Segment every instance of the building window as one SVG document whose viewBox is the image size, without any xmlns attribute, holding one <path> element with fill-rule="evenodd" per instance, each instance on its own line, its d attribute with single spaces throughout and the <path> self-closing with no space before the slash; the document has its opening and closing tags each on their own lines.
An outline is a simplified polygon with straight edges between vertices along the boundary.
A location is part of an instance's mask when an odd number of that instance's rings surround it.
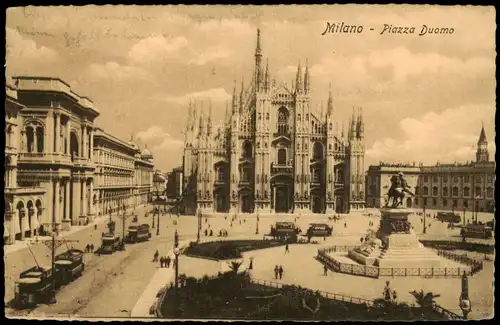
<svg viewBox="0 0 500 325">
<path fill-rule="evenodd" d="M 417 185 L 415 188 L 415 195 L 418 195 L 419 193 L 419 188 Z"/>
<path fill-rule="evenodd" d="M 437 199 L 435 198 L 433 198 L 432 201 L 433 206 L 436 206 L 437 204 Z"/>
<path fill-rule="evenodd" d="M 418 205 L 419 204 L 418 197 L 416 197 L 415 200 L 415 205 Z"/>
<path fill-rule="evenodd" d="M 224 168 L 220 167 L 217 170 L 217 180 L 222 182 L 226 179 L 225 178 Z"/>
<path fill-rule="evenodd" d="M 33 127 L 30 126 L 26 128 L 26 136 L 27 152 L 30 153 L 35 151 L 34 143 L 35 134 L 34 136 L 34 131 Z"/>
<path fill-rule="evenodd" d="M 278 133 L 288 133 L 288 112 L 286 108 L 282 107 L 278 110 L 278 126 L 277 124 Z"/>
<path fill-rule="evenodd" d="M 487 181 L 490 185 L 491 184 L 495 181 L 492 180 L 494 180 L 494 176 L 490 175 L 488 175 L 487 177 Z"/>
<path fill-rule="evenodd" d="M 488 187 L 486 191 L 487 197 L 491 197 L 489 198 L 493 197 L 493 188 L 489 187 Z"/>
<path fill-rule="evenodd" d="M 427 206 L 427 198 L 424 198 L 424 206 Z"/>
<path fill-rule="evenodd" d="M 438 189 L 435 185 L 432 189 L 432 194 L 433 196 L 437 196 L 438 194 Z"/>
<path fill-rule="evenodd" d="M 278 165 L 285 165 L 286 163 L 286 149 L 282 148 L 281 148 L 279 149 L 278 150 Z"/>
<path fill-rule="evenodd" d="M 464 176 L 463 177 L 464 183 L 469 183 L 470 179 L 468 175 Z"/>
<path fill-rule="evenodd" d="M 313 148 L 313 159 L 315 160 L 319 160 L 323 159 L 323 146 L 321 143 L 317 142 L 315 142 Z"/>
<path fill-rule="evenodd" d="M 443 207 L 447 207 L 447 200 L 445 199 L 443 199 Z"/>
<path fill-rule="evenodd" d="M 438 180 L 438 176 L 433 176 L 432 181 L 435 183 L 437 183 L 439 179 Z"/>
<path fill-rule="evenodd" d="M 428 176 L 429 175 L 424 175 L 424 182 L 428 182 L 429 181 Z"/>
<path fill-rule="evenodd" d="M 429 195 L 429 188 L 426 186 L 424 186 L 423 191 L 424 191 L 424 195 Z"/>
<path fill-rule="evenodd" d="M 475 190 L 475 197 L 482 197 L 481 189 L 480 187 L 476 187 Z"/>
<path fill-rule="evenodd" d="M 250 174 L 248 169 L 243 169 L 242 172 L 242 180 L 245 182 L 249 182 L 250 180 Z"/>
<path fill-rule="evenodd" d="M 448 176 L 442 176 L 442 181 L 445 183 L 449 182 L 448 181 Z"/>
<path fill-rule="evenodd" d="M 464 196 L 466 196 L 466 197 L 470 196 L 470 191 L 469 187 L 464 187 Z"/>
<path fill-rule="evenodd" d="M 312 182 L 315 183 L 319 183 L 320 181 L 320 170 L 318 168 L 314 168 L 312 171 Z"/>
<path fill-rule="evenodd" d="M 454 196 L 458 196 L 459 195 L 458 192 L 458 188 L 457 187 L 453 187 L 452 191 L 452 195 Z"/>
<path fill-rule="evenodd" d="M 453 183 L 458 183 L 459 179 L 458 180 L 458 176 L 454 176 L 453 179 Z"/>
<path fill-rule="evenodd" d="M 456 208 L 457 206 L 457 200 L 454 199 L 452 202 L 453 206 L 453 208 Z"/>
<path fill-rule="evenodd" d="M 243 149 L 242 154 L 243 158 L 250 160 L 252 157 L 252 145 L 249 141 L 245 141 L 243 145 Z"/>
<path fill-rule="evenodd" d="M 448 196 L 448 188 L 446 187 L 445 186 L 442 190 L 442 195 L 444 196 Z"/>
<path fill-rule="evenodd" d="M 482 181 L 482 176 L 478 175 L 475 177 L 475 182 L 480 184 Z"/>
<path fill-rule="evenodd" d="M 468 208 L 468 200 L 464 200 L 463 204 L 465 208 Z"/>
</svg>

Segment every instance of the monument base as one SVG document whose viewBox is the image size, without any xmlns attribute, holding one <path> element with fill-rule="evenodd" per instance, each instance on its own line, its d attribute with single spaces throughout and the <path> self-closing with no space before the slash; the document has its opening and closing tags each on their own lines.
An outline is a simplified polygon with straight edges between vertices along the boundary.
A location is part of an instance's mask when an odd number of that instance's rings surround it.
<svg viewBox="0 0 500 325">
<path fill-rule="evenodd" d="M 71 220 L 69 219 L 65 219 L 63 220 L 62 221 L 62 231 L 67 231 L 71 230 Z"/>
</svg>

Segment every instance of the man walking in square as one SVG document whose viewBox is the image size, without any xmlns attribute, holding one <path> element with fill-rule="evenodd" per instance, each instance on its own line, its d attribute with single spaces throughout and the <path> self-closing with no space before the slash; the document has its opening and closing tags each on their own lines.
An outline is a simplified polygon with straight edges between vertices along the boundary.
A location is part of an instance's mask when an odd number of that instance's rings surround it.
<svg viewBox="0 0 500 325">
<path fill-rule="evenodd" d="M 285 254 L 288 253 L 289 253 L 289 246 L 290 245 L 286 244 L 285 249 Z"/>
<path fill-rule="evenodd" d="M 327 273 L 328 269 L 326 265 L 324 265 L 324 276 L 327 276 Z"/>
<path fill-rule="evenodd" d="M 279 268 L 278 273 L 279 271 L 279 277 L 281 281 L 283 274 L 284 270 L 283 272 L 283 268 L 280 264 Z"/>
<path fill-rule="evenodd" d="M 275 275 L 275 279 L 278 279 L 279 269 L 278 265 L 275 265 L 274 271 Z"/>
</svg>

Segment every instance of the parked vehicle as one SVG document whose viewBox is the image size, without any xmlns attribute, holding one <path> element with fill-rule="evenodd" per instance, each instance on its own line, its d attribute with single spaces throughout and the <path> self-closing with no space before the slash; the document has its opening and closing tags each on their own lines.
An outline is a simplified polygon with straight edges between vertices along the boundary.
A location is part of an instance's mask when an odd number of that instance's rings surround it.
<svg viewBox="0 0 500 325">
<path fill-rule="evenodd" d="M 280 240 L 284 240 L 288 241 L 295 242 L 297 241 L 297 237 L 300 232 L 300 229 L 292 222 L 276 222 L 275 226 L 271 226 L 271 232 L 270 234 L 271 236 Z"/>
<path fill-rule="evenodd" d="M 142 225 L 135 224 L 131 224 L 128 228 L 128 233 L 127 238 L 128 242 L 133 243 L 150 240 L 148 239 L 151 238 L 150 226 L 147 224 L 140 224 Z"/>
<path fill-rule="evenodd" d="M 461 218 L 460 215 L 450 212 L 438 212 L 437 214 L 437 218 L 440 222 L 441 221 L 449 223 L 459 223 L 461 222 Z"/>
<path fill-rule="evenodd" d="M 492 228 L 484 224 L 468 224 L 466 227 L 462 228 L 461 232 L 461 236 L 468 238 L 470 238 L 491 239 L 493 237 L 493 233 Z"/>
<path fill-rule="evenodd" d="M 311 223 L 307 231 L 307 235 L 311 237 L 322 237 L 331 236 L 333 232 L 333 227 L 330 226 L 326 224 L 312 223 Z"/>
<path fill-rule="evenodd" d="M 100 249 L 100 253 L 109 254 L 111 254 L 116 251 L 120 249 L 121 245 L 120 236 L 114 234 L 106 233 L 108 234 L 103 233 L 101 238 L 102 242 Z"/>
</svg>

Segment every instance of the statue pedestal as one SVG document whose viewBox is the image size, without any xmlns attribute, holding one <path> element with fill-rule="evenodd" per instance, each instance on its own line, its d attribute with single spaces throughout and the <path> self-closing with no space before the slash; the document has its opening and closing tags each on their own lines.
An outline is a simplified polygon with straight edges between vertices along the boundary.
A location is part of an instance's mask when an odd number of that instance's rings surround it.
<svg viewBox="0 0 500 325">
<path fill-rule="evenodd" d="M 419 241 L 416 235 L 408 221 L 408 215 L 412 214 L 413 210 L 402 208 L 384 208 L 380 210 L 382 214 L 381 216 L 380 227 L 376 235 L 382 243 L 381 249 L 378 245 L 372 245 L 371 249 L 364 245 L 358 250 L 351 250 L 347 253 L 350 258 L 363 265 L 372 265 L 381 268 L 438 268 L 444 260 L 430 249 L 424 247 Z"/>
</svg>

